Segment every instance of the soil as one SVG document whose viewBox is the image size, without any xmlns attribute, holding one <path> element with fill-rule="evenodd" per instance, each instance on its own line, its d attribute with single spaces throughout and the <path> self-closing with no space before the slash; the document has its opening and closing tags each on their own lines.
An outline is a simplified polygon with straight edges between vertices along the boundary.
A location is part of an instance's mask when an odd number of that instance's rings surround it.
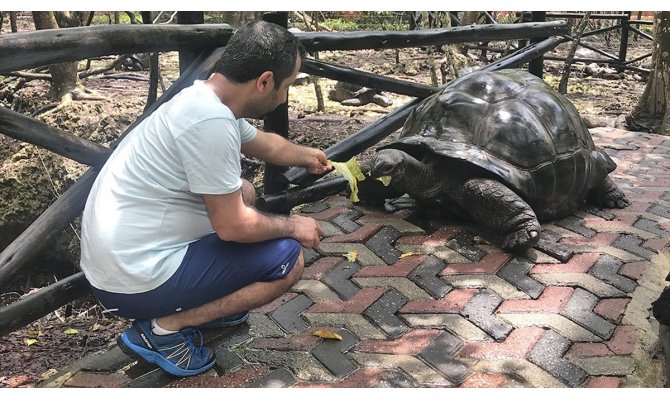
<svg viewBox="0 0 670 400">
<path fill-rule="evenodd" d="M 101 307 L 89 296 L 53 312 L 26 327 L 4 336 L 0 341 L 0 387 L 32 386 L 78 358 L 102 348 L 128 325 L 127 321 L 102 312 Z M 53 202 L 54 196 L 65 191 L 87 167 L 0 135 L 0 196 L 8 200 L 2 210 L 0 229 L 11 226 L 11 232 L 19 232 Z M 110 99 L 105 101 L 75 102 L 71 107 L 41 119 L 46 123 L 59 129 L 108 146 L 143 112 L 148 88 L 148 72 L 144 71 L 120 74 L 118 70 L 106 75 L 87 78 L 82 83 Z M 290 139 L 298 143 L 326 148 L 410 100 L 409 97 L 385 93 L 394 101 L 388 109 L 372 103 L 361 107 L 348 107 L 327 99 L 327 94 L 336 82 L 319 78 L 327 112 L 316 112 L 316 98 L 313 84 L 294 85 L 289 96 Z M 593 125 L 622 126 L 624 117 L 634 108 L 645 85 L 644 77 L 632 72 L 619 73 L 601 66 L 595 71 L 584 65 L 574 65 L 567 96 Z M 425 49 L 402 49 L 396 64 L 396 50 L 372 50 L 319 53 L 321 59 L 399 79 L 430 84 L 430 76 Z M 77 221 L 68 231 L 35 265 L 38 272 L 16 280 L 12 289 L 0 294 L 0 307 L 11 303 L 35 289 L 71 273 L 77 262 Z M 42 80 L 33 80 L 16 89 L 17 79 L 0 77 L 0 101 L 2 105 L 31 116 L 57 102 L 46 97 L 49 83 Z M 178 76 L 178 58 L 175 52 L 160 55 L 161 71 L 165 86 L 169 86 Z M 560 76 L 562 62 L 545 61 L 545 80 L 556 89 Z M 640 40 L 630 42 L 629 58 L 649 52 L 651 42 Z M 51 270 L 54 254 L 67 253 L 58 272 Z M 469 60 L 474 65 L 484 65 L 485 61 L 477 50 L 470 50 Z M 614 40 L 609 50 L 605 43 L 597 43 L 598 47 L 617 54 L 618 41 Z M 359 162 L 365 162 L 374 153 L 373 148 L 357 156 Z M 93 60 L 93 66 L 106 65 L 112 58 Z M 253 183 L 262 191 L 261 168 Z M 1 249 L 14 238 L 0 237 Z M 568 45 L 563 45 L 554 53 L 565 54 Z M 444 54 L 436 53 L 436 61 L 440 61 Z M 397 132 L 386 140 L 393 140 Z"/>
</svg>

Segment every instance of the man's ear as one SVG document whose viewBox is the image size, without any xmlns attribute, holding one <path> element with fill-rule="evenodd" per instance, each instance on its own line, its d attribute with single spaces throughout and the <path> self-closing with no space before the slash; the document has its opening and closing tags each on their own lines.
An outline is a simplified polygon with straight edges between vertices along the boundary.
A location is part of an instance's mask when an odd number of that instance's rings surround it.
<svg viewBox="0 0 670 400">
<path fill-rule="evenodd" d="M 274 75 L 272 71 L 264 71 L 256 80 L 256 85 L 258 91 L 264 94 L 274 89 L 275 84 L 274 81 Z"/>
</svg>

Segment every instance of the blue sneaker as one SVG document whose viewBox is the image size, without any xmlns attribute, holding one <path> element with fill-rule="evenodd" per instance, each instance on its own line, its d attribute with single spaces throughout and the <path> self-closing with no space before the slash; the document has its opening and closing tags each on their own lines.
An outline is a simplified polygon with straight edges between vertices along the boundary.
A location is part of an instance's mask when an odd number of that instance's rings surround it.
<svg viewBox="0 0 670 400">
<path fill-rule="evenodd" d="M 202 335 L 197 329 L 187 328 L 171 335 L 157 335 L 152 332 L 150 320 L 136 320 L 116 339 L 119 346 L 125 353 L 138 360 L 154 364 L 171 374 L 182 377 L 197 375 L 211 368 L 215 363 L 215 357 L 211 349 L 204 347 Z M 197 338 L 198 344 L 193 342 Z"/>
<path fill-rule="evenodd" d="M 249 311 L 237 314 L 222 318 L 202 324 L 197 327 L 199 329 L 218 329 L 230 327 L 234 327 L 242 324 L 248 320 L 249 316 Z"/>
</svg>

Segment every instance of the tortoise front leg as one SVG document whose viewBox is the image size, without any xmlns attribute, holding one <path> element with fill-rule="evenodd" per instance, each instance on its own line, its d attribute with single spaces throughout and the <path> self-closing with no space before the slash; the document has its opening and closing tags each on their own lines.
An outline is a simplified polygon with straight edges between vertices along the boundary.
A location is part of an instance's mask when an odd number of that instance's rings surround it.
<svg viewBox="0 0 670 400">
<path fill-rule="evenodd" d="M 609 176 L 606 176 L 604 180 L 590 191 L 586 200 L 590 203 L 600 207 L 611 208 L 624 208 L 631 204 L 625 195 L 612 180 Z"/>
<path fill-rule="evenodd" d="M 541 229 L 540 225 L 534 212 L 528 204 L 519 196 L 503 184 L 497 181 L 489 179 L 472 179 L 464 182 L 462 196 L 462 206 L 467 209 L 474 220 L 490 231 L 491 241 L 506 250 L 516 253 L 525 251 L 537 243 Z"/>
</svg>

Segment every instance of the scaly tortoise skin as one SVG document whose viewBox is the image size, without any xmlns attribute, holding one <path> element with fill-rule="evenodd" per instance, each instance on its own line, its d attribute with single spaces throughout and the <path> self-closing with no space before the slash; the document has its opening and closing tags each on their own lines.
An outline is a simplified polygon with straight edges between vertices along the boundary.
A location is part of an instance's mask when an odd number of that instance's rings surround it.
<svg viewBox="0 0 670 400">
<path fill-rule="evenodd" d="M 609 155 L 595 146 L 587 128 L 573 104 L 534 75 L 521 70 L 504 70 L 495 72 L 475 72 L 453 81 L 441 91 L 421 102 L 410 115 L 404 126 L 399 140 L 380 149 L 372 160 L 371 176 L 391 176 L 391 187 L 422 201 L 442 206 L 454 204 L 479 224 L 492 242 L 507 250 L 521 252 L 533 246 L 539 238 L 540 228 L 539 220 L 550 221 L 571 214 L 586 201 L 601 207 L 625 207 L 630 203 L 607 175 L 617 167 Z"/>
</svg>

